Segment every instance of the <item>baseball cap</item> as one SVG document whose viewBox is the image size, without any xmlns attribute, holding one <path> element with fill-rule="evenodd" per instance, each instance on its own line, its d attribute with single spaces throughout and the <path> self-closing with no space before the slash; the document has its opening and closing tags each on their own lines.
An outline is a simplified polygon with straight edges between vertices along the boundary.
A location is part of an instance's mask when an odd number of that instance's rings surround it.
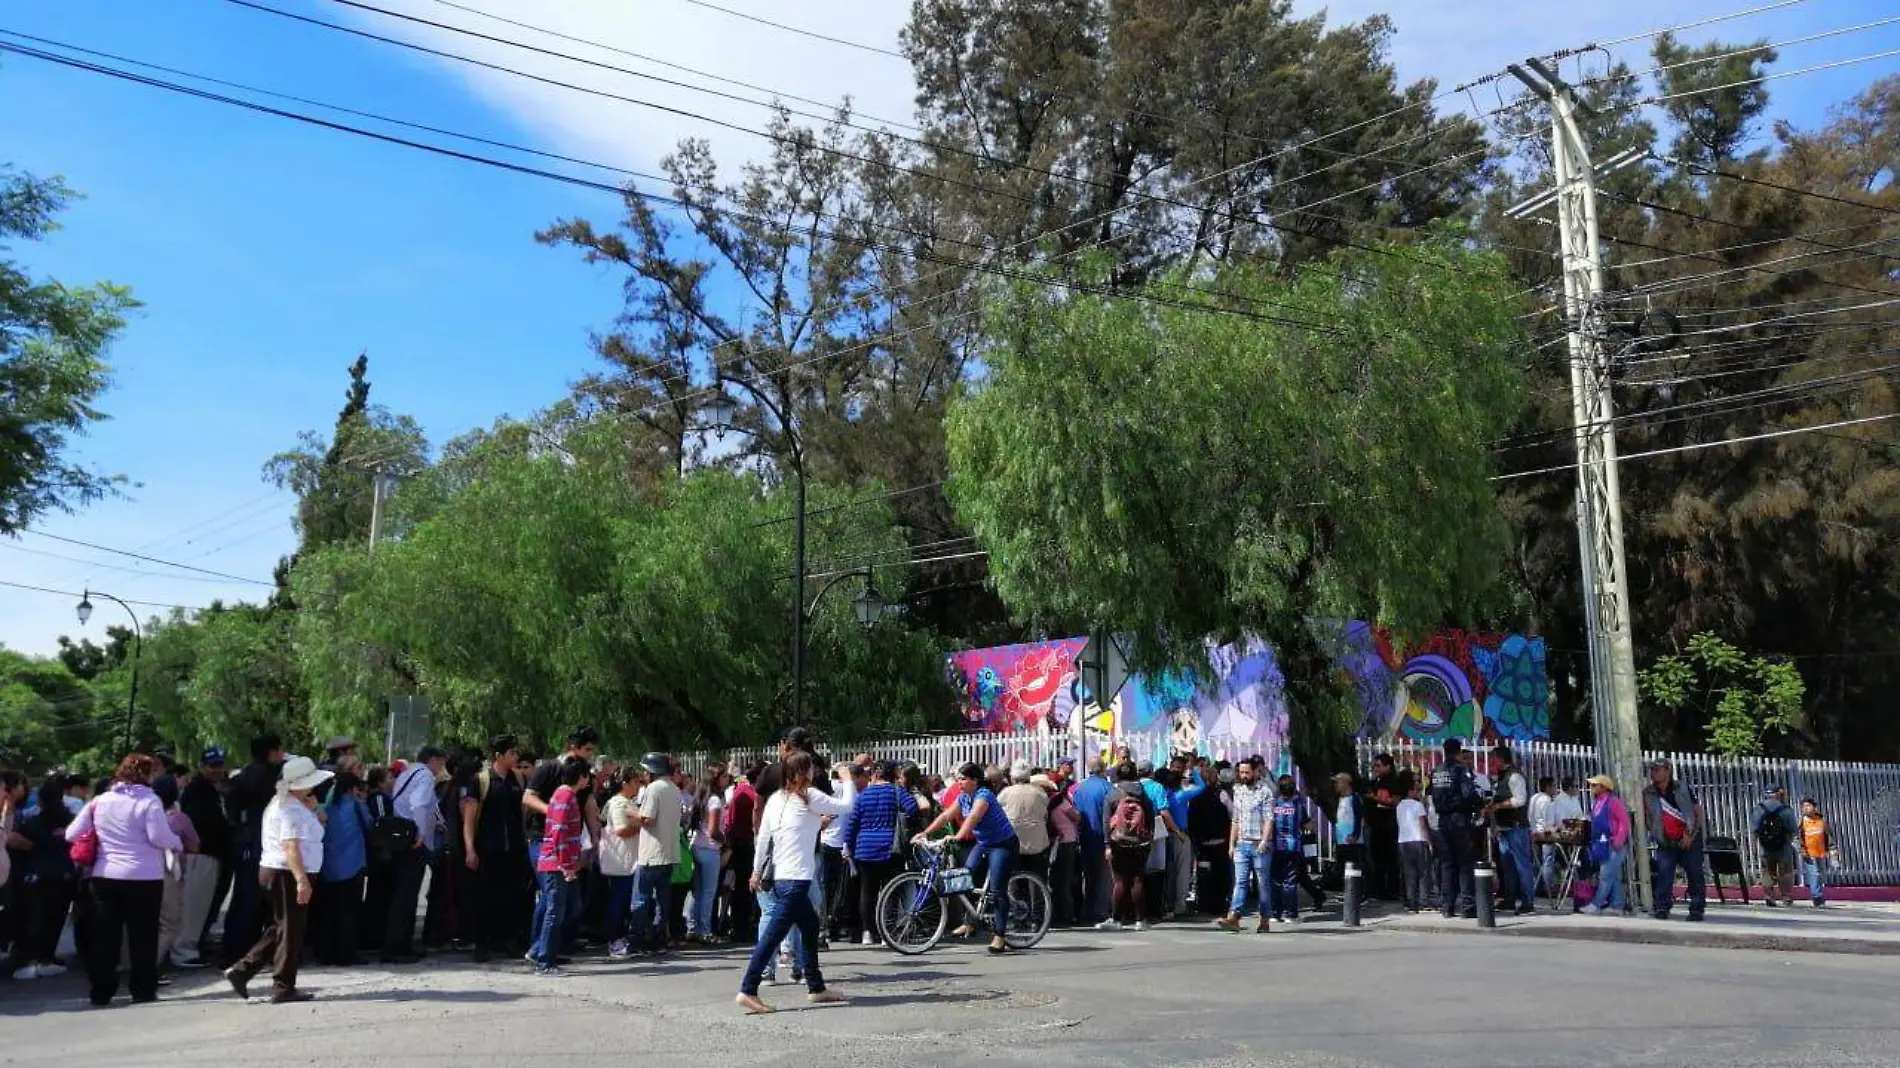
<svg viewBox="0 0 1900 1068">
<path fill-rule="evenodd" d="M 223 767 L 227 760 L 225 750 L 218 746 L 212 746 L 204 749 L 202 753 L 200 763 L 205 766 Z"/>
</svg>

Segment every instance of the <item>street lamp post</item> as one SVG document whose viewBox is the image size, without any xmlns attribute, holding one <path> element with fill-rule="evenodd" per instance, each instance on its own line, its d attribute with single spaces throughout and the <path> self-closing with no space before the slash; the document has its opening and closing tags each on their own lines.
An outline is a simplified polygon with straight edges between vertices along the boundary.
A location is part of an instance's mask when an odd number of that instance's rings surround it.
<svg viewBox="0 0 1900 1068">
<path fill-rule="evenodd" d="M 134 652 L 132 660 L 124 736 L 125 752 L 131 753 L 134 742 L 134 729 L 136 702 L 138 691 L 138 665 L 142 649 L 142 628 L 136 612 L 124 601 L 112 595 L 88 589 L 82 592 L 82 599 L 76 607 L 77 618 L 82 627 L 88 623 L 94 609 L 90 599 L 94 594 L 118 604 L 126 610 L 134 625 Z"/>
<path fill-rule="evenodd" d="M 807 578 L 806 556 L 807 528 L 807 478 L 801 444 L 790 420 L 782 417 L 779 421 L 790 449 L 795 488 L 794 523 L 793 619 L 791 716 L 793 723 L 801 722 L 806 656 L 806 636 L 810 622 L 826 593 L 845 578 L 861 575 L 866 579 L 866 589 L 853 602 L 860 624 L 868 626 L 878 622 L 888 606 L 873 585 L 869 568 L 854 569 L 832 576 L 808 605 L 803 601 Z M 709 423 L 719 437 L 732 428 L 740 405 L 722 389 L 717 389 L 701 407 Z"/>
</svg>

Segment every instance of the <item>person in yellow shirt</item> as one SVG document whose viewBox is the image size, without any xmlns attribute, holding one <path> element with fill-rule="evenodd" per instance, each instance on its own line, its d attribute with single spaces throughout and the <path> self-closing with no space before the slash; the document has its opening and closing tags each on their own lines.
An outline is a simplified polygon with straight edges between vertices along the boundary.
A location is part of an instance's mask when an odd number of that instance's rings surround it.
<svg viewBox="0 0 1900 1068">
<path fill-rule="evenodd" d="M 1800 859 L 1803 878 L 1815 907 L 1825 906 L 1825 873 L 1830 861 L 1837 859 L 1826 820 L 1814 798 L 1804 798 L 1801 805 L 1802 814 L 1800 832 Z"/>
</svg>

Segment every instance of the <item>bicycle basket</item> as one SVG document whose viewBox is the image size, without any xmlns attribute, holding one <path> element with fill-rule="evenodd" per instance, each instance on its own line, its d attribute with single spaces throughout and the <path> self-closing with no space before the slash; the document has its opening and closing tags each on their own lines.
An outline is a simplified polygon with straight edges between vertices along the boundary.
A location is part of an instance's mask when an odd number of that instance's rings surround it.
<svg viewBox="0 0 1900 1068">
<path fill-rule="evenodd" d="M 939 876 L 939 889 L 942 894 L 958 894 L 970 892 L 973 888 L 973 880 L 970 870 L 962 868 L 944 870 Z"/>
</svg>

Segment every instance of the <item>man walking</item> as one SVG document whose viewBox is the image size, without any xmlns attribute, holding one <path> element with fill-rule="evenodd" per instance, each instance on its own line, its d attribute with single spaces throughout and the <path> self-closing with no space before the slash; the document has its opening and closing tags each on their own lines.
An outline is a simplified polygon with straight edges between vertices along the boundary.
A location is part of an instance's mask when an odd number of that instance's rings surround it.
<svg viewBox="0 0 1900 1068">
<path fill-rule="evenodd" d="M 1762 865 L 1761 879 L 1764 902 L 1769 907 L 1777 906 L 1777 896 L 1782 904 L 1792 907 L 1795 876 L 1795 842 L 1800 833 L 1801 819 L 1789 805 L 1785 788 L 1777 786 L 1771 789 L 1751 814 L 1751 830 L 1761 851 Z"/>
<path fill-rule="evenodd" d="M 1667 919 L 1673 905 L 1675 873 L 1679 867 L 1686 872 L 1688 887 L 1688 921 L 1701 922 L 1707 902 L 1703 853 L 1704 810 L 1693 790 L 1676 779 L 1670 761 L 1658 760 L 1650 767 L 1650 782 L 1642 794 L 1648 832 L 1655 849 L 1652 914 L 1658 919 Z"/>
<path fill-rule="evenodd" d="M 666 948 L 668 912 L 673 868 L 680 860 L 681 795 L 672 777 L 672 762 L 666 753 L 654 752 L 646 754 L 641 763 L 652 777 L 639 796 L 634 821 L 641 831 L 634 877 L 630 942 L 635 951 L 661 952 Z"/>
<path fill-rule="evenodd" d="M 1238 931 L 1242 920 L 1247 914 L 1250 893 L 1257 897 L 1259 912 L 1258 932 L 1266 934 L 1273 898 L 1270 881 L 1272 848 L 1270 839 L 1274 791 L 1257 781 L 1254 765 L 1244 761 L 1237 766 L 1237 781 L 1232 792 L 1232 821 L 1228 851 L 1233 870 L 1233 889 L 1227 914 L 1216 924 L 1229 931 Z"/>
</svg>

